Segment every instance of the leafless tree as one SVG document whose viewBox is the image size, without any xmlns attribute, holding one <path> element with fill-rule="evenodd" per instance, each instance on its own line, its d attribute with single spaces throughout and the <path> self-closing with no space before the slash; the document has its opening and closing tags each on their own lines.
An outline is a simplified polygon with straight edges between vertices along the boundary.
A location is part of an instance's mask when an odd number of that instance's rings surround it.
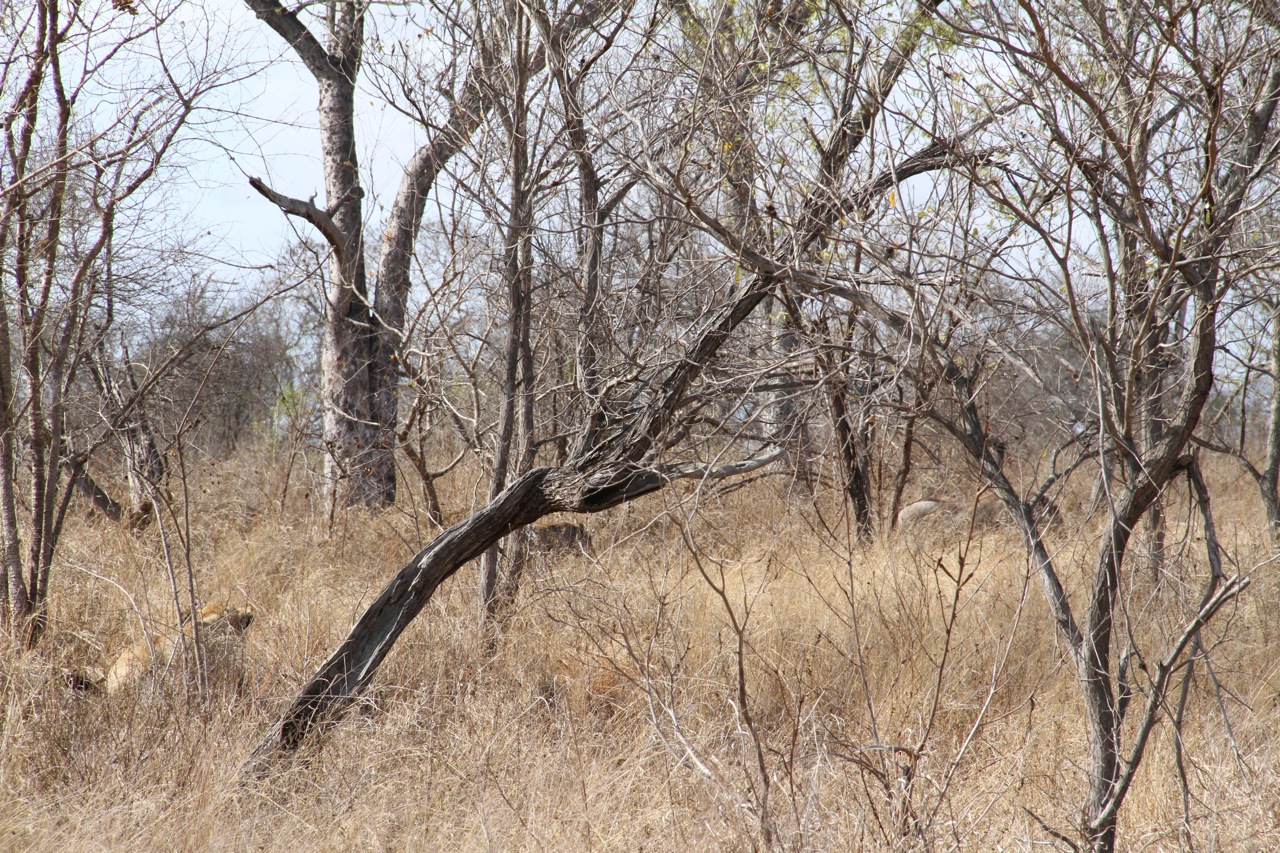
<svg viewBox="0 0 1280 853">
<path fill-rule="evenodd" d="M 39 637 L 44 623 L 53 558 L 75 482 L 84 482 L 84 467 L 96 441 L 82 436 L 74 447 L 69 429 L 69 398 L 80 374 L 135 293 L 130 276 L 149 242 L 163 240 L 146 214 L 163 208 L 153 188 L 199 102 L 226 78 L 219 52 L 176 30 L 178 3 L 163 3 L 145 12 L 126 2 L 112 6 L 40 0 L 27 7 L 6 9 L 2 22 L 7 46 L 0 76 L 4 105 L 4 160 L 0 168 L 0 278 L 0 521 L 4 555 L 0 568 L 0 619 L 10 633 L 31 644 Z M 105 413 L 109 429 L 126 429 L 145 387 L 119 394 Z"/>
<path fill-rule="evenodd" d="M 1248 578 L 1222 575 L 1212 535 L 1205 592 L 1172 633 L 1129 621 L 1123 571 L 1133 532 L 1176 478 L 1185 477 L 1197 492 L 1202 482 L 1190 444 L 1212 390 L 1220 304 L 1250 271 L 1259 247 L 1240 244 L 1240 225 L 1270 200 L 1279 138 L 1272 122 L 1280 92 L 1280 55 L 1272 22 L 1205 5 L 1167 15 L 1153 5 L 1113 9 L 1089 3 L 1040 6 L 993 4 L 940 17 L 979 52 L 945 52 L 920 89 L 936 86 L 965 106 L 918 129 L 937 138 L 943 121 L 960 130 L 943 139 L 951 169 L 903 211 L 905 240 L 883 230 L 851 235 L 856 248 L 874 251 L 875 267 L 831 263 L 826 270 L 798 267 L 787 258 L 753 250 L 745 237 L 705 210 L 700 217 L 759 272 L 785 277 L 797 294 L 844 298 L 897 336 L 897 350 L 886 353 L 925 401 L 924 415 L 950 433 L 1015 519 L 1076 672 L 1089 733 L 1088 784 L 1078 831 L 1090 850 L 1114 850 L 1118 815 L 1174 680 L 1199 629 L 1248 585 Z M 1065 587 L 1044 542 L 1035 507 L 1088 459 L 1101 466 L 1114 457 L 1119 466 L 1089 588 L 1077 591 Z M 999 416 L 1001 375 L 1037 385 L 1040 403 L 1059 422 L 1058 446 L 1045 451 L 1052 467 L 1016 486 L 1008 472 L 1008 441 L 1020 420 Z M 1132 678 L 1127 663 L 1135 654 L 1148 661 L 1144 708 L 1125 728 Z M 981 62 L 984 72 L 971 88 L 953 85 Z M 1206 530 L 1213 530 L 1206 495 L 1201 504 Z"/>
<path fill-rule="evenodd" d="M 256 178 L 251 180 L 252 186 L 286 213 L 305 219 L 317 228 L 331 249 L 322 368 L 327 475 L 332 499 L 341 504 L 381 505 L 395 499 L 395 474 L 390 435 L 377 410 L 378 390 L 382 377 L 376 354 L 379 343 L 365 259 L 363 201 L 355 128 L 355 94 L 363 54 L 367 3 L 331 2 L 322 7 L 323 43 L 297 13 L 272 0 L 245 0 L 250 8 L 290 46 L 316 81 L 319 92 L 319 120 L 326 198 L 324 207 L 283 195 Z"/>
<path fill-rule="evenodd" d="M 702 223 L 756 271 L 787 282 L 803 322 L 806 301 L 840 299 L 876 321 L 897 343 L 879 356 L 913 384 L 923 414 L 953 437 L 1017 523 L 1076 672 L 1089 734 L 1088 784 L 1079 831 L 1090 850 L 1114 850 L 1118 816 L 1176 672 L 1190 666 L 1185 655 L 1201 627 L 1248 584 L 1248 577 L 1225 578 L 1212 540 L 1205 592 L 1172 634 L 1128 621 L 1122 569 L 1134 532 L 1175 480 L 1184 477 L 1199 494 L 1199 467 L 1189 448 L 1212 388 L 1220 304 L 1267 253 L 1240 241 L 1241 227 L 1272 199 L 1278 140 L 1272 121 L 1280 91 L 1280 60 L 1273 23 L 1201 5 L 1169 17 L 1155 7 L 1106 8 L 1087 3 L 1040 7 L 1027 3 L 941 13 L 942 24 L 977 48 L 940 51 L 931 70 L 915 65 L 912 90 L 896 110 L 901 140 L 923 137 L 926 143 L 888 169 L 893 185 L 920 174 L 937 155 L 948 169 L 929 184 L 914 183 L 898 221 L 848 223 L 820 264 L 760 243 L 690 192 L 687 203 Z M 1089 589 L 1066 589 L 1044 543 L 1038 509 L 1087 460 L 1103 468 L 1113 458 L 1119 467 Z M 1057 446 L 1044 451 L 1052 465 L 1015 485 L 1008 471 L 1013 433 L 1047 414 L 1057 423 Z M 1152 662 L 1142 714 L 1124 729 L 1133 654 Z M 1040 411 L 1009 409 L 1011 382 L 1032 385 Z M 941 104 L 944 92 L 958 108 L 913 120 L 910 102 Z M 1207 531 L 1213 528 L 1206 498 L 1200 505 Z M 965 68 L 985 69 L 967 88 Z M 1119 663 L 1112 663 L 1117 641 L 1127 647 Z M 857 187 L 843 198 L 860 201 Z"/>
<path fill-rule="evenodd" d="M 438 179 L 448 182 L 449 216 L 469 213 L 489 251 L 456 241 L 444 266 L 467 267 L 489 292 L 490 333 L 468 350 L 474 447 L 496 428 L 495 481 L 489 505 L 446 530 L 400 570 L 259 746 L 250 767 L 261 772 L 348 705 L 439 585 L 506 535 L 554 511 L 597 513 L 686 477 L 716 478 L 760 467 L 784 455 L 778 412 L 811 426 L 804 409 L 829 411 L 830 441 L 860 531 L 871 530 L 870 448 L 902 428 L 902 466 L 891 493 L 897 515 L 923 431 L 949 436 L 978 483 L 997 497 L 1020 532 L 1079 687 L 1090 748 L 1078 835 L 1091 850 L 1115 849 L 1119 813 L 1179 673 L 1188 678 L 1201 629 L 1249 583 L 1223 574 L 1207 494 L 1192 445 L 1213 390 L 1222 304 L 1261 273 L 1274 246 L 1241 236 L 1271 201 L 1279 137 L 1272 121 L 1280 91 L 1280 36 L 1267 8 L 1196 3 L 1179 10 L 1140 4 L 1117 9 L 1081 0 L 1058 3 L 919 4 L 871 8 L 841 3 L 590 8 L 590 26 L 568 26 L 539 4 L 508 5 L 472 19 L 478 106 L 447 134 L 449 156 L 409 193 L 412 233 L 422 225 L 422 198 Z M 1197 604 L 1179 610 L 1180 628 L 1146 624 L 1130 607 L 1133 531 L 1148 522 L 1154 552 L 1161 548 L 1160 498 L 1181 479 L 1197 497 L 1211 569 Z M 1114 468 L 1091 578 L 1070 589 L 1045 543 L 1043 510 L 1073 476 Z M 573 316 L 555 332 L 572 343 L 573 420 L 549 418 L 536 404 L 539 390 L 569 383 L 528 366 L 556 363 L 542 319 Z M 422 84 L 404 63 L 398 71 L 404 112 L 426 116 Z M 380 326 L 401 349 L 413 345 L 397 321 Z M 553 465 L 537 454 L 569 432 Z M 547 296 L 563 270 L 576 287 Z M 484 584 L 496 588 L 496 562 L 488 562 Z M 1035 455 L 1019 446 L 1034 433 Z M 1141 679 L 1128 663 L 1147 661 Z"/>
<path fill-rule="evenodd" d="M 503 89 L 498 60 L 508 48 L 508 16 L 476 8 L 478 22 L 465 29 L 475 37 L 468 51 L 447 58 L 454 70 L 469 58 L 471 63 L 456 92 L 450 92 L 444 123 L 436 123 L 428 109 L 414 115 L 430 128 L 430 138 L 409 158 L 382 234 L 374 284 L 370 287 L 364 241 L 363 197 L 355 132 L 355 106 L 371 4 L 357 0 L 328 0 L 311 26 L 303 17 L 307 9 L 289 10 L 276 0 L 245 0 L 250 9 L 288 44 L 317 82 L 322 160 L 325 168 L 325 206 L 284 195 L 255 177 L 252 186 L 286 213 L 307 220 L 319 231 L 332 250 L 323 365 L 325 428 L 330 486 L 337 504 L 379 506 L 393 502 L 396 492 L 395 446 L 400 375 L 397 356 L 401 351 L 415 245 L 428 197 L 441 171 L 466 143 L 492 107 L 494 92 Z M 566 36 L 589 26 L 609 4 L 592 2 L 557 22 Z M 545 63 L 545 54 L 530 59 L 529 71 L 538 71 Z M 450 26 L 461 25 L 461 17 L 448 19 Z M 322 27 L 323 42 L 311 29 Z"/>
<path fill-rule="evenodd" d="M 1081 833 L 1091 850 L 1115 849 L 1117 819 L 1182 654 L 1199 628 L 1248 583 L 1248 578 L 1224 578 L 1215 566 L 1200 603 L 1184 615 L 1186 627 L 1141 643 L 1145 627 L 1122 624 L 1123 567 L 1137 523 L 1159 510 L 1161 496 L 1176 477 L 1187 475 L 1195 485 L 1199 467 L 1188 451 L 1212 389 L 1221 301 L 1247 276 L 1252 260 L 1239 240 L 1240 224 L 1273 195 L 1270 180 L 1280 143 L 1274 120 L 1280 93 L 1280 31 L 1238 8 L 1202 4 L 1167 13 L 1156 5 L 1134 4 L 1122 11 L 1083 3 L 1044 11 L 1023 3 L 1015 14 L 994 5 L 982 10 L 982 31 L 1020 85 L 1004 91 L 1018 106 L 1001 129 L 1010 157 L 984 186 L 994 204 L 1032 238 L 1043 272 L 1036 276 L 1031 263 L 1015 274 L 1068 337 L 1084 365 L 1081 394 L 1063 402 L 1077 417 L 1065 444 L 1089 441 L 1095 457 L 1114 453 L 1123 476 L 1111 498 L 1090 588 L 1075 610 L 1042 544 L 1027 503 L 1011 486 L 974 407 L 950 425 L 1019 522 L 1060 632 L 1071 654 L 1085 707 L 1090 750 Z M 1126 658 L 1135 653 L 1148 660 L 1147 704 L 1124 743 Z M 1046 151 L 1019 144 L 1016 126 L 1034 128 L 1048 143 Z M 952 386 L 976 398 L 951 364 Z M 1092 231 L 1094 250 L 1082 248 L 1076 231 Z M 1202 507 L 1209 537 L 1213 531 L 1206 497 Z M 1118 642 L 1127 648 L 1118 665 L 1111 662 Z"/>
<path fill-rule="evenodd" d="M 779 372 L 767 332 L 752 318 L 759 306 L 788 286 L 788 266 L 744 268 L 759 250 L 736 242 L 726 256 L 704 232 L 720 236 L 706 205 L 733 212 L 733 183 L 712 166 L 725 152 L 721 115 L 702 102 L 697 79 L 703 72 L 696 25 L 680 15 L 666 21 L 657 9 L 614 8 L 571 59 L 567 42 L 547 50 L 564 131 L 529 160 L 552 170 L 566 161 L 569 182 L 601 176 L 599 196 L 579 190 L 569 217 L 551 213 L 537 219 L 551 232 L 563 222 L 589 226 L 569 251 L 579 260 L 559 267 L 592 270 L 591 225 L 602 225 L 606 248 L 597 297 L 608 302 L 588 308 L 580 328 L 590 338 L 594 319 L 608 324 L 594 340 L 610 345 L 596 363 L 601 373 L 583 385 L 586 405 L 563 465 L 530 467 L 473 516 L 450 526 L 398 573 L 259 746 L 249 769 L 262 773 L 350 703 L 439 585 L 503 536 L 553 512 L 597 513 L 689 477 L 718 478 L 761 468 L 782 455 L 771 436 L 754 434 L 774 388 L 770 376 L 795 374 L 788 364 Z M 893 15 L 853 20 L 837 9 L 811 14 L 803 4 L 792 8 L 792 25 L 765 9 L 754 20 L 761 38 L 729 67 L 751 80 L 733 104 L 768 114 L 772 95 L 797 91 L 785 72 L 801 66 L 820 78 L 834 58 L 839 89 L 828 103 L 826 142 L 786 165 L 777 185 L 808 172 L 788 195 L 799 233 L 773 229 L 790 266 L 797 265 L 837 221 L 848 165 L 869 143 L 872 128 L 919 44 L 933 8 L 911 5 Z M 804 58 L 755 74 L 804 30 L 815 45 Z M 558 45 L 546 11 L 534 6 L 531 16 L 550 45 Z M 602 220 L 600 198 L 620 200 L 615 220 Z M 875 27 L 888 27 L 893 34 L 885 43 L 871 45 Z M 595 63 L 591 75 L 572 83 L 566 73 Z M 850 57 L 867 50 L 865 77 Z M 584 137 L 592 147 L 591 168 L 583 168 Z M 725 444 L 745 458 L 725 463 Z M 763 241 L 769 229 L 764 212 L 759 214 Z"/>
</svg>

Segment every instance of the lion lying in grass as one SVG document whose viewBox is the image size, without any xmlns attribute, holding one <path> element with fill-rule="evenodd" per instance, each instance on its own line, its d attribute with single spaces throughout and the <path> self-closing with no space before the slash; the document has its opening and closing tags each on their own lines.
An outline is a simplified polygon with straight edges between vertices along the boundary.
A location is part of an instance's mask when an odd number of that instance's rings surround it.
<svg viewBox="0 0 1280 853">
<path fill-rule="evenodd" d="M 198 669 L 209 683 L 223 681 L 229 676 L 239 681 L 244 632 L 254 619 L 256 613 L 250 608 L 231 607 L 223 604 L 211 604 L 197 610 L 194 617 L 184 612 L 180 631 L 156 633 L 126 648 L 115 661 L 107 675 L 105 687 L 108 695 L 115 695 L 135 686 L 148 676 L 159 676 L 170 671 L 195 673 Z"/>
</svg>

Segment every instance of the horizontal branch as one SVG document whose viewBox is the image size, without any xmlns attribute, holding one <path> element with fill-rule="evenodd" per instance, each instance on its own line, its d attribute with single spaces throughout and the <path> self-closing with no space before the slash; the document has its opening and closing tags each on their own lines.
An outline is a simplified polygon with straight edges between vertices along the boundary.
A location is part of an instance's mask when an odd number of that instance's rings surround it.
<svg viewBox="0 0 1280 853">
<path fill-rule="evenodd" d="M 786 448 L 776 447 L 772 450 L 754 458 L 718 466 L 712 466 L 689 463 L 649 468 L 635 468 L 627 476 L 614 479 L 607 487 L 594 492 L 590 495 L 589 510 L 595 511 L 642 497 L 678 480 L 695 479 L 710 481 L 743 475 L 767 466 L 786 455 Z"/>
<path fill-rule="evenodd" d="M 313 196 L 305 201 L 278 193 L 258 177 L 250 177 L 249 182 L 254 189 L 274 204 L 286 214 L 302 218 L 316 227 L 338 256 L 340 263 L 345 263 L 346 249 L 346 238 L 328 212 L 315 205 Z"/>
</svg>

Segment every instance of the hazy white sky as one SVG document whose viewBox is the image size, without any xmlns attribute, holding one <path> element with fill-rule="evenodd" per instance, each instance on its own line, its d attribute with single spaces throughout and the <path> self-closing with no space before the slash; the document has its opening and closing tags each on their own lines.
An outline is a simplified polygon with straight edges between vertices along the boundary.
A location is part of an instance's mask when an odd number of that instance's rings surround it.
<svg viewBox="0 0 1280 853">
<path fill-rule="evenodd" d="M 288 218 L 248 186 L 248 176 L 262 177 L 277 191 L 300 198 L 324 197 L 316 116 L 317 91 L 314 81 L 276 34 L 258 20 L 240 0 L 217 0 L 211 24 L 213 38 L 225 38 L 230 48 L 261 68 L 253 77 L 222 92 L 218 104 L 233 113 L 217 126 L 214 138 L 191 145 L 196 160 L 191 164 L 190 204 L 192 226 L 209 233 L 219 254 L 227 254 L 233 263 L 258 264 L 274 262 L 285 245 L 301 236 L 314 237 L 315 233 L 304 221 Z M 397 189 L 402 167 L 423 135 L 405 119 L 370 95 L 357 102 L 360 165 L 366 191 L 365 216 L 376 224 Z"/>
</svg>

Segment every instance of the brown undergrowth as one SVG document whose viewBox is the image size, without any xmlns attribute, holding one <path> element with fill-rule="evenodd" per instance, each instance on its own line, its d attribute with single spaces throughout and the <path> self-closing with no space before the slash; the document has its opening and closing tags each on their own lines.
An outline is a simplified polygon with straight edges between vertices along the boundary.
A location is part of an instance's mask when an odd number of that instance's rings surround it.
<svg viewBox="0 0 1280 853">
<path fill-rule="evenodd" d="M 1076 685 L 1016 536 L 1001 526 L 976 535 L 852 545 L 840 507 L 826 496 L 802 497 L 769 479 L 717 495 L 688 486 L 586 521 L 597 556 L 565 549 L 535 557 L 493 656 L 478 636 L 474 571 L 468 566 L 442 590 L 393 652 L 360 704 L 319 742 L 265 783 L 243 784 L 237 770 L 257 738 L 395 570 L 435 532 L 409 494 L 390 512 L 326 514 L 309 479 L 266 455 L 190 473 L 190 546 L 181 511 L 137 534 L 98 520 L 75 519 L 59 553 L 49 633 L 34 653 L 0 653 L 0 850 L 438 850 L 1049 849 L 1047 826 L 1071 835 L 1085 783 L 1086 744 Z M 1280 583 L 1265 565 L 1244 597 L 1206 632 L 1213 672 L 1200 665 L 1189 692 L 1181 735 L 1187 790 L 1179 780 L 1171 715 L 1162 719 L 1121 819 L 1122 842 L 1128 850 L 1176 850 L 1188 837 L 1205 849 L 1264 850 L 1280 848 L 1280 627 Z M 199 600 L 251 607 L 258 617 L 245 636 L 244 670 L 236 690 L 212 690 L 174 672 L 117 697 L 82 689 L 146 630 L 175 623 L 193 585 Z M 1206 577 L 1201 534 L 1177 495 L 1170 497 L 1169 561 L 1157 576 L 1136 556 L 1126 582 L 1124 637 L 1151 656 L 1184 620 Z M 1266 563 L 1270 553 L 1251 494 L 1222 470 L 1215 509 L 1237 572 Z M 1094 525 L 1077 505 L 1049 537 L 1067 588 L 1079 592 L 1089 577 Z M 458 518 L 482 491 L 459 474 L 440 486 L 446 512 Z"/>
</svg>

